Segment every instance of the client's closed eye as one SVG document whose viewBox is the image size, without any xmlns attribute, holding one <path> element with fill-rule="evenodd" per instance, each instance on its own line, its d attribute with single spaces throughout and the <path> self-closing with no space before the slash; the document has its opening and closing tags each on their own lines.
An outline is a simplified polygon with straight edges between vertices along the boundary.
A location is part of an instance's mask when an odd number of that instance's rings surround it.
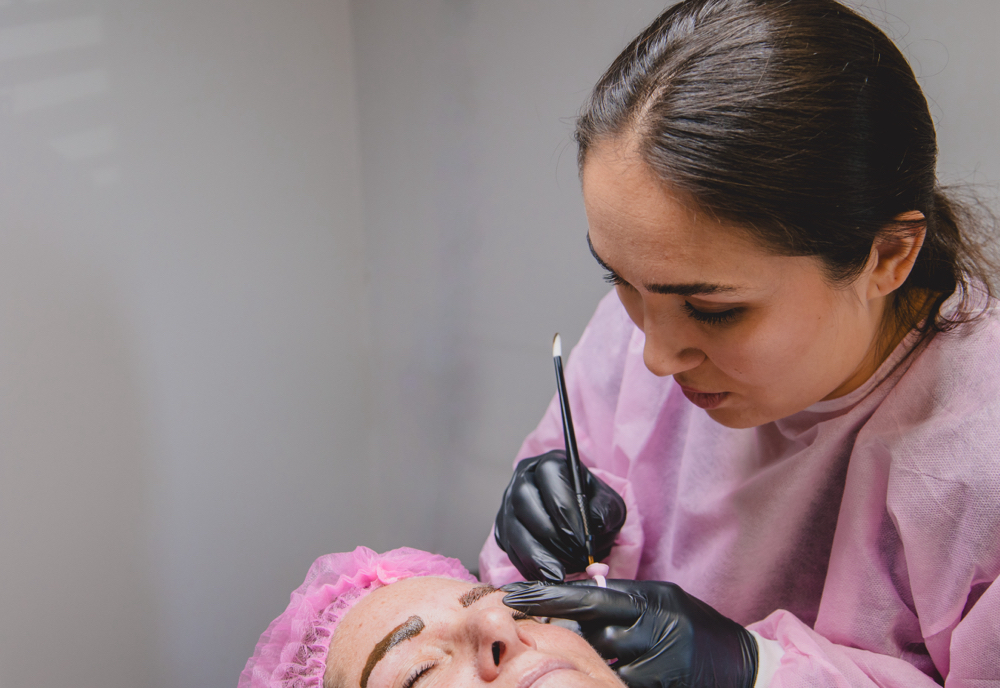
<svg viewBox="0 0 1000 688">
<path fill-rule="evenodd" d="M 435 662 L 428 662 L 419 666 L 409 674 L 402 687 L 403 688 L 411 688 L 426 674 L 435 667 Z"/>
</svg>

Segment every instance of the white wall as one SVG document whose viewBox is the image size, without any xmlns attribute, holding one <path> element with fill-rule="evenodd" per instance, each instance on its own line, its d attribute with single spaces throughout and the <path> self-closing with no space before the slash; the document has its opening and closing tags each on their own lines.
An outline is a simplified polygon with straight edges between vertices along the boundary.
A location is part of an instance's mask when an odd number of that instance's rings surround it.
<svg viewBox="0 0 1000 688">
<path fill-rule="evenodd" d="M 995 66 L 1000 63 L 1000 47 L 993 34 L 1000 22 L 1000 3 L 990 0 L 855 0 L 852 4 L 885 29 L 909 59 L 929 101 L 938 132 L 939 154 L 939 178 L 946 184 L 966 185 L 987 200 L 995 201 L 1000 180 L 1000 131 L 996 114 L 1000 109 L 1000 79 Z"/>
<path fill-rule="evenodd" d="M 427 0 L 418 4 L 386 0 L 361 0 L 352 4 L 357 54 L 366 227 L 369 254 L 373 348 L 373 458 L 382 502 L 378 547 L 410 545 L 448 552 L 474 567 L 521 440 L 536 423 L 555 389 L 551 361 L 551 336 L 560 329 L 568 342 L 575 342 L 599 297 L 607 290 L 585 244 L 586 224 L 579 196 L 571 120 L 590 87 L 630 33 L 638 30 L 651 14 L 652 3 L 638 3 L 623 14 L 616 3 Z"/>
<path fill-rule="evenodd" d="M 191 687 L 233 685 L 258 636 L 318 553 L 353 546 L 350 522 L 372 499 L 367 468 L 367 318 L 352 45 L 347 0 L 55 0 L 0 2 L 0 619 L 0 686 Z"/>
<path fill-rule="evenodd" d="M 662 8 L 651 0 L 506 0 L 0 0 L 0 686 L 192 687 L 232 685 L 267 622 L 281 610 L 314 556 L 364 543 L 379 549 L 404 544 L 437 549 L 474 565 L 523 434 L 532 428 L 554 390 L 548 349 L 554 330 L 573 343 L 606 286 L 588 254 L 571 135 L 572 119 L 590 86 L 629 38 Z M 992 0 L 866 0 L 869 10 L 916 58 L 939 123 L 944 177 L 996 184 L 1000 177 L 996 127 L 999 5 Z"/>
</svg>

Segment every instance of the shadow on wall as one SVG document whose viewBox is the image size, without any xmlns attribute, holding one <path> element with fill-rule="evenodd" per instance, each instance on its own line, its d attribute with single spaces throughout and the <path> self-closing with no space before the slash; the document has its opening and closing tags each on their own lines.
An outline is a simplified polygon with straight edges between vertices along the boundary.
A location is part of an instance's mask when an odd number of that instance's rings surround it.
<svg viewBox="0 0 1000 688">
<path fill-rule="evenodd" d="M 71 119 L 60 105 L 100 95 L 107 83 L 100 69 L 68 70 L 65 54 L 100 42 L 100 23 L 94 18 L 66 21 L 14 22 L 0 32 L 0 201 L 5 225 L 0 228 L 0 582 L 0 684 L 7 686 L 149 686 L 154 671 L 156 614 L 151 595 L 145 540 L 147 500 L 140 404 L 121 304 L 114 303 L 115 290 L 94 264 L 89 247 L 102 238 L 86 235 L 109 226 L 94 188 L 114 184 L 117 172 L 108 162 L 114 135 L 100 121 L 98 110 L 74 109 Z M 94 55 L 75 52 L 78 65 Z"/>
</svg>

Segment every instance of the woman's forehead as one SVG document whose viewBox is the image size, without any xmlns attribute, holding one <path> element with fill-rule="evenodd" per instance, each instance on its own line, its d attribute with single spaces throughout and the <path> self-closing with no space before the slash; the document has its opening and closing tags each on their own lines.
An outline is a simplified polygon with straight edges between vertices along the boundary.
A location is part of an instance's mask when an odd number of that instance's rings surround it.
<svg viewBox="0 0 1000 688">
<path fill-rule="evenodd" d="M 597 147 L 584 166 L 584 194 L 587 210 L 591 247 L 600 262 L 614 272 L 652 283 L 698 282 L 723 283 L 747 290 L 773 286 L 776 280 L 785 279 L 789 261 L 758 244 L 745 229 L 731 222 L 724 221 L 702 208 L 686 194 L 675 191 L 658 179 L 646 165 L 620 149 Z"/>
<path fill-rule="evenodd" d="M 423 576 L 405 579 L 383 587 L 375 591 L 359 604 L 369 601 L 385 603 L 392 601 L 400 601 L 410 598 L 431 595 L 458 596 L 463 592 L 473 588 L 476 584 L 449 578 L 430 576 Z"/>
<path fill-rule="evenodd" d="M 448 578 L 434 577 L 415 577 L 396 582 L 378 589 L 360 601 L 345 616 L 338 628 L 355 626 L 363 619 L 367 619 L 370 624 L 376 620 L 383 620 L 390 622 L 396 615 L 409 613 L 418 606 L 425 606 L 445 608 L 459 605 L 458 600 L 464 593 L 474 588 L 475 584 Z"/>
<path fill-rule="evenodd" d="M 641 242 L 645 239 L 664 240 L 679 246 L 700 244 L 708 237 L 723 239 L 728 243 L 741 245 L 742 249 L 757 248 L 745 229 L 732 222 L 725 221 L 705 209 L 689 195 L 659 179 L 645 163 L 632 156 L 621 154 L 610 148 L 605 155 L 600 148 L 585 164 L 583 194 L 592 236 L 598 241 L 605 235 L 618 241 Z"/>
<path fill-rule="evenodd" d="M 349 680 L 356 679 L 375 644 L 400 624 L 415 615 L 421 616 L 425 623 L 460 609 L 462 596 L 477 588 L 477 584 L 447 578 L 433 577 L 415 577 L 396 582 L 376 590 L 360 601 L 347 613 L 335 631 L 332 643 L 328 670 L 333 670 L 335 662 Z"/>
</svg>

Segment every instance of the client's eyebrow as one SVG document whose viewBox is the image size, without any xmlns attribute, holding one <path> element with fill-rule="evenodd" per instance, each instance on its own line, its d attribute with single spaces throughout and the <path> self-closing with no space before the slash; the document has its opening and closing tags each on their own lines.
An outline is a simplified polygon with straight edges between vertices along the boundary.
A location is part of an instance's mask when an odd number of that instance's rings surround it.
<svg viewBox="0 0 1000 688">
<path fill-rule="evenodd" d="M 477 602 L 484 597 L 497 591 L 497 588 L 488 584 L 482 584 L 471 589 L 459 597 L 458 600 L 464 609 Z"/>
<path fill-rule="evenodd" d="M 425 627 L 423 620 L 418 616 L 412 616 L 388 633 L 383 639 L 376 644 L 369 656 L 360 678 L 360 688 L 366 688 L 371 673 L 377 663 L 394 647 L 400 643 L 418 635 Z"/>
<path fill-rule="evenodd" d="M 661 294 L 673 294 L 683 296 L 706 295 L 725 293 L 736 293 L 741 291 L 738 287 L 727 285 L 714 284 L 701 282 L 693 283 L 669 284 L 648 284 L 642 285 L 650 292 Z M 611 268 L 596 252 L 588 234 L 587 239 L 588 246 L 592 255 L 600 266 L 620 279 L 616 271 Z"/>
</svg>

